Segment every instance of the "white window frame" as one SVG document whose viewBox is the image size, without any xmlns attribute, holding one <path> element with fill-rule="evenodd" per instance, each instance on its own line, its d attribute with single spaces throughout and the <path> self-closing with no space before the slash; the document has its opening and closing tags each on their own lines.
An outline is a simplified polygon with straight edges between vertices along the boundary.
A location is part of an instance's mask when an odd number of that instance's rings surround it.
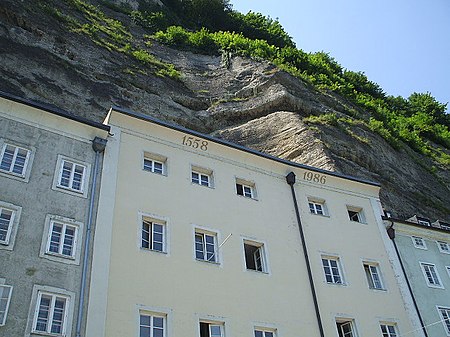
<svg viewBox="0 0 450 337">
<path fill-rule="evenodd" d="M 160 253 L 167 253 L 167 222 L 161 219 L 157 219 L 153 217 L 143 215 L 141 218 L 140 243 L 140 248 L 143 250 L 155 252 Z M 151 225 L 151 235 L 149 232 L 149 247 L 144 247 L 144 239 L 143 235 L 144 231 L 144 223 Z M 156 241 L 155 242 L 154 237 L 155 233 L 158 234 L 162 234 L 162 242 Z M 155 224 L 162 226 L 162 233 L 155 232 L 154 227 Z M 162 243 L 162 249 L 160 250 L 154 248 L 155 243 Z"/>
<path fill-rule="evenodd" d="M 444 306 L 436 306 L 438 311 L 439 316 L 443 325 L 443 327 L 448 337 L 449 335 L 450 337 L 450 307 Z"/>
<path fill-rule="evenodd" d="M 208 335 L 210 335 L 206 337 L 211 337 L 211 336 L 215 337 L 218 335 L 211 335 L 211 328 L 212 326 L 217 327 L 217 326 L 220 327 L 220 337 L 225 337 L 225 322 L 220 321 L 216 321 L 206 320 L 200 319 L 199 322 L 198 326 L 199 332 L 198 336 L 200 337 L 200 331 L 201 333 L 200 325 L 203 324 L 208 324 L 208 331 L 209 329 Z"/>
<path fill-rule="evenodd" d="M 139 331 L 138 336 L 141 336 L 140 331 L 141 327 L 143 326 L 142 321 L 142 316 L 145 316 L 150 318 L 150 325 L 143 325 L 146 327 L 150 328 L 150 333 L 149 337 L 153 337 L 154 335 L 154 329 L 160 329 L 162 328 L 163 332 L 163 337 L 169 336 L 168 335 L 167 331 L 168 327 L 167 320 L 167 315 L 168 314 L 151 311 L 141 310 L 139 312 Z M 155 326 L 154 322 L 155 318 L 159 318 L 162 319 L 162 327 L 158 327 Z"/>
<path fill-rule="evenodd" d="M 0 241 L 0 250 L 4 249 L 5 250 L 13 250 L 16 236 L 21 215 L 22 207 L 18 206 L 0 200 L 0 215 L 3 211 L 3 210 L 12 212 L 12 214 L 8 224 L 8 228 L 5 240 Z"/>
<path fill-rule="evenodd" d="M 415 248 L 426 250 L 428 249 L 425 240 L 421 237 L 415 236 L 411 236 L 412 242 Z M 419 242 L 423 243 L 422 244 L 422 245 L 418 243 Z"/>
<path fill-rule="evenodd" d="M 253 337 L 259 337 L 255 334 L 258 332 L 260 332 L 262 337 L 277 337 L 277 331 L 275 328 L 259 327 L 254 327 L 253 332 Z M 271 333 L 271 336 L 270 335 Z"/>
<path fill-rule="evenodd" d="M 357 337 L 358 336 L 356 327 L 355 320 L 351 318 L 344 318 L 340 317 L 335 319 L 336 332 L 337 330 L 339 336 L 347 337 L 349 336 L 353 337 Z M 344 323 L 350 326 L 351 330 L 351 335 L 347 334 L 344 334 L 343 327 Z"/>
<path fill-rule="evenodd" d="M 31 169 L 31 166 L 34 155 L 35 149 L 34 147 L 20 145 L 15 142 L 11 142 L 0 139 L 0 147 L 1 145 L 0 154 L 0 166 L 3 160 L 6 148 L 9 146 L 14 148 L 13 160 L 8 170 L 0 168 L 0 175 L 6 176 L 12 178 L 23 181 L 28 182 Z M 22 172 L 20 173 L 12 172 L 15 165 L 17 157 L 17 152 L 20 150 L 27 151 L 24 162 Z"/>
<path fill-rule="evenodd" d="M 346 285 L 343 271 L 341 263 L 341 259 L 339 256 L 331 255 L 321 255 L 321 259 L 320 260 L 324 278 L 325 283 L 332 285 Z M 329 269 L 331 278 L 331 281 L 328 281 L 327 276 L 327 270 L 325 269 Z M 338 275 L 335 275 L 335 273 L 333 273 L 333 269 L 336 269 L 337 267 Z M 336 266 L 332 266 L 332 262 L 330 261 L 332 261 L 336 262 Z M 324 260 L 327 261 L 327 266 L 324 265 Z M 338 282 L 337 277 L 341 278 L 340 279 L 340 282 Z"/>
<path fill-rule="evenodd" d="M 384 322 L 380 322 L 379 324 L 382 337 L 399 337 L 399 335 L 397 325 L 396 323 Z M 389 327 L 394 329 L 394 332 L 390 331 L 389 332 Z M 385 327 L 386 332 L 383 332 L 383 327 Z"/>
<path fill-rule="evenodd" d="M 450 266 L 447 266 L 445 267 L 450 278 Z"/>
<path fill-rule="evenodd" d="M 243 256 L 245 270 L 252 272 L 262 273 L 265 274 L 269 274 L 269 266 L 267 256 L 267 247 L 266 243 L 262 241 L 258 241 L 246 238 L 242 238 Z M 250 246 L 256 248 L 252 255 L 252 260 L 251 262 L 255 265 L 255 269 L 248 267 L 246 250 L 244 246 Z M 259 263 L 257 262 L 259 258 Z"/>
<path fill-rule="evenodd" d="M 44 233 L 41 245 L 40 256 L 49 260 L 70 264 L 79 265 L 80 261 L 82 244 L 84 225 L 82 222 L 73 219 L 47 213 L 45 222 Z M 59 224 L 63 226 L 63 230 L 68 227 L 73 227 L 75 230 L 74 240 L 72 246 L 72 254 L 70 255 L 62 254 L 62 248 L 64 240 L 64 236 L 61 236 L 60 245 L 57 252 L 50 251 L 50 244 L 52 236 L 52 230 L 55 224 Z"/>
<path fill-rule="evenodd" d="M 429 227 L 431 226 L 430 222 L 425 220 L 419 220 L 418 218 L 417 222 L 418 224 Z"/>
<path fill-rule="evenodd" d="M 437 240 L 436 242 L 439 250 L 441 253 L 448 254 L 450 254 L 450 247 L 449 243 L 445 242 L 446 241 L 441 241 Z M 444 247 L 446 248 L 443 248 Z"/>
<path fill-rule="evenodd" d="M 365 224 L 367 223 L 363 209 L 363 208 L 355 206 L 347 205 L 346 207 L 348 216 L 350 221 L 353 222 L 355 222 Z M 355 213 L 352 217 L 350 214 L 350 212 Z M 354 219 L 355 215 L 357 219 L 357 220 Z"/>
<path fill-rule="evenodd" d="M 444 289 L 443 284 L 440 277 L 435 264 L 430 263 L 426 262 L 419 262 L 420 266 L 428 287 Z M 430 282 L 430 280 L 427 274 L 427 269 L 432 280 L 432 282 Z M 433 274 L 434 271 L 434 276 Z"/>
<path fill-rule="evenodd" d="M 6 323 L 7 316 L 10 303 L 13 289 L 13 287 L 9 285 L 4 284 L 1 281 L 0 286 L 0 326 L 4 326 Z M 8 289 L 8 293 L 7 298 L 4 294 L 5 290 Z"/>
<path fill-rule="evenodd" d="M 157 154 L 145 151 L 143 152 L 142 163 L 142 169 L 143 171 L 152 173 L 163 176 L 167 176 L 167 157 Z M 161 170 L 155 166 L 155 163 L 160 165 L 157 166 L 161 166 Z"/>
<path fill-rule="evenodd" d="M 385 290 L 385 288 L 380 268 L 379 264 L 375 262 L 363 261 L 363 266 L 369 288 L 373 290 Z M 378 283 L 378 286 L 375 285 Z"/>
<path fill-rule="evenodd" d="M 213 171 L 210 169 L 203 168 L 199 166 L 193 165 L 191 165 L 191 169 L 190 178 L 192 184 L 195 185 L 212 188 L 214 187 L 214 180 Z M 202 179 L 203 177 L 207 179 L 207 184 L 204 184 L 204 179 Z M 198 175 L 198 179 L 194 179 L 194 174 Z"/>
<path fill-rule="evenodd" d="M 308 205 L 310 214 L 316 215 L 327 216 L 328 216 L 328 211 L 325 200 L 312 197 L 308 197 Z"/>
<path fill-rule="evenodd" d="M 76 196 L 87 198 L 89 188 L 89 182 L 91 171 L 91 165 L 85 162 L 73 159 L 62 155 L 58 155 L 57 160 L 55 174 L 52 187 L 53 190 L 59 191 L 70 194 Z M 83 167 L 83 174 L 82 176 L 80 190 L 73 188 L 73 183 L 74 169 L 75 165 Z M 64 166 L 64 162 L 72 164 L 71 174 L 69 180 L 69 186 L 61 185 L 61 180 Z"/>
<path fill-rule="evenodd" d="M 207 229 L 202 228 L 195 225 L 194 230 L 194 257 L 197 261 L 201 261 L 216 264 L 220 264 L 219 253 L 218 238 L 219 236 L 217 232 Z M 207 237 L 214 239 L 212 244 L 214 251 L 213 255 L 214 259 L 208 258 L 208 253 L 207 249 L 208 245 L 211 246 L 211 242 L 206 242 Z M 201 242 L 203 258 L 197 257 L 197 252 L 199 252 L 197 238 L 199 236 L 203 237 Z"/>
<path fill-rule="evenodd" d="M 236 178 L 235 186 L 236 190 L 236 194 L 239 196 L 250 199 L 257 200 L 256 186 L 255 183 L 250 181 L 239 178 Z M 240 189 L 242 190 L 242 194 L 240 194 Z"/>
<path fill-rule="evenodd" d="M 48 286 L 34 285 L 33 288 L 32 298 L 30 310 L 30 314 L 32 317 L 27 324 L 27 337 L 31 334 L 35 334 L 51 336 L 68 336 L 72 330 L 75 298 L 75 293 L 66 290 Z M 57 297 L 65 299 L 65 303 L 63 324 L 61 333 L 53 333 L 36 330 L 37 321 L 42 295 L 51 296 L 52 300 Z M 47 329 L 47 330 L 48 331 L 51 327 L 51 323 Z M 52 318 L 50 315 L 50 322 Z"/>
</svg>

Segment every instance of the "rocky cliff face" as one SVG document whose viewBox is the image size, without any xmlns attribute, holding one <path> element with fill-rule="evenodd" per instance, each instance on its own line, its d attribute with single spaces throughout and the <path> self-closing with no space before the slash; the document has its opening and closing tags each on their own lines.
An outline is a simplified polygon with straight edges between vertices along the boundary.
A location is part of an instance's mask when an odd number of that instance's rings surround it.
<svg viewBox="0 0 450 337">
<path fill-rule="evenodd" d="M 109 50 L 94 43 L 87 36 L 69 32 L 60 21 L 45 11 L 39 2 L 4 0 L 0 5 L 1 90 L 34 100 L 44 102 L 101 122 L 111 105 L 118 105 L 244 145 L 248 147 L 293 161 L 366 179 L 378 181 L 382 184 L 381 200 L 386 209 L 391 210 L 396 217 L 404 218 L 416 214 L 450 222 L 450 175 L 447 167 L 440 167 L 427 158 L 415 153 L 405 145 L 401 150 L 395 150 L 383 139 L 346 114 L 351 109 L 359 109 L 333 93 L 319 92 L 309 87 L 299 80 L 267 63 L 231 56 L 224 62 L 221 56 L 206 56 L 175 50 L 153 43 L 147 50 L 161 60 L 173 64 L 183 74 L 179 80 L 158 76 L 134 59 L 122 53 Z M 343 121 L 330 123 L 307 116 L 321 116 L 332 112 L 347 119 Z M 129 23 L 129 28 L 135 39 L 143 35 L 143 31 Z M 102 8 L 108 15 L 125 20 L 124 16 L 107 8 Z M 365 111 L 359 111 L 361 116 L 369 116 Z"/>
</svg>

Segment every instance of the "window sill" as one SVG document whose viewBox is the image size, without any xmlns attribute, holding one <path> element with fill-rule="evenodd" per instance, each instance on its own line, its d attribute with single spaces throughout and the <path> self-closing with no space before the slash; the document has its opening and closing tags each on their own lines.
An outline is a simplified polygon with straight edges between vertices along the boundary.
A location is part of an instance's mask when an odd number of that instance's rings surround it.
<svg viewBox="0 0 450 337">
<path fill-rule="evenodd" d="M 203 185 L 192 182 L 191 181 L 191 185 L 196 186 L 198 186 L 210 189 L 214 189 L 216 188 L 212 185 L 208 186 L 207 185 Z"/>
<path fill-rule="evenodd" d="M 445 290 L 444 286 L 432 285 L 428 284 L 426 285 L 430 288 L 436 289 L 440 289 Z"/>
<path fill-rule="evenodd" d="M 369 290 L 376 292 L 387 292 L 387 289 L 383 288 L 370 288 L 369 286 Z"/>
<path fill-rule="evenodd" d="M 8 172 L 0 170 L 0 176 L 4 176 L 4 177 L 28 183 L 29 179 L 26 175 L 21 175 L 10 172 Z"/>
<path fill-rule="evenodd" d="M 312 213 L 310 211 L 310 215 L 315 216 L 327 218 L 330 218 L 330 215 L 326 214 L 322 214 Z"/>
<path fill-rule="evenodd" d="M 325 284 L 332 286 L 341 287 L 345 287 L 348 285 L 345 283 L 334 283 L 325 281 Z"/>
<path fill-rule="evenodd" d="M 243 198 L 247 200 L 249 200 L 258 201 L 258 200 L 257 198 L 244 196 L 245 195 L 236 194 L 238 197 Z"/>
<path fill-rule="evenodd" d="M 196 259 L 195 260 L 200 262 L 214 265 L 218 265 L 219 267 L 220 263 L 220 262 L 213 261 L 209 261 L 201 259 L 194 258 Z"/>
<path fill-rule="evenodd" d="M 151 252 L 161 254 L 167 255 L 167 252 L 165 251 L 161 251 L 147 248 L 141 247 L 140 246 L 140 250 L 144 252 Z"/>
<path fill-rule="evenodd" d="M 261 271 L 250 269 L 247 268 L 246 271 L 257 274 L 265 275 L 269 275 L 270 274 L 266 271 Z"/>
<path fill-rule="evenodd" d="M 60 263 L 75 265 L 79 265 L 80 261 L 79 254 L 74 257 L 65 256 L 65 255 L 56 254 L 49 252 L 45 252 L 44 254 L 40 253 L 40 257 L 48 260 Z"/>
</svg>

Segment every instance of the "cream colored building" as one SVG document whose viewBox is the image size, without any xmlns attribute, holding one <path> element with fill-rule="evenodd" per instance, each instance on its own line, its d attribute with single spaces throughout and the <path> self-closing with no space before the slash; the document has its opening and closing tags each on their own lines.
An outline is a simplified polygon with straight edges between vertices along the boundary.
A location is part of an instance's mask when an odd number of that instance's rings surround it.
<svg viewBox="0 0 450 337">
<path fill-rule="evenodd" d="M 411 304 L 403 302 L 385 247 L 386 235 L 381 218 L 381 209 L 378 197 L 379 185 L 281 160 L 123 109 L 113 108 L 105 121 L 112 128 L 105 153 L 95 240 L 86 337 L 213 337 L 368 336 L 418 336 L 407 309 Z"/>
</svg>

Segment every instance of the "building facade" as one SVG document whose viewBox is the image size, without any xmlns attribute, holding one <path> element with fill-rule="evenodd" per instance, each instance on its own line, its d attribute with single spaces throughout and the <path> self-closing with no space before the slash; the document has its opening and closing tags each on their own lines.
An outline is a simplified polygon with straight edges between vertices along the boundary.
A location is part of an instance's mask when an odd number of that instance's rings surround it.
<svg viewBox="0 0 450 337">
<path fill-rule="evenodd" d="M 408 300 L 403 300 L 391 262 L 385 248 L 388 239 L 381 216 L 378 184 L 360 180 L 278 159 L 186 129 L 168 124 L 124 109 L 113 108 L 105 121 L 111 128 L 103 168 L 96 231 L 86 333 L 87 337 L 117 337 L 121 336 L 146 337 L 216 337 L 249 336 L 261 337 L 316 336 L 380 336 L 385 337 L 422 336 Z"/>
<path fill-rule="evenodd" d="M 98 190 L 98 186 L 92 187 L 101 166 L 101 153 L 110 127 L 78 118 L 63 111 L 0 92 L 0 336 L 8 337 L 27 336 L 75 336 L 85 325 L 78 317 L 85 317 L 85 311 L 79 310 L 82 276 L 88 276 L 89 266 L 84 263 L 86 237 L 93 237 L 90 228 L 94 224 L 90 220 L 95 214 L 96 201 L 92 197 L 92 192 Z"/>
<path fill-rule="evenodd" d="M 393 249 L 391 254 L 400 260 L 403 272 L 406 276 L 406 282 L 413 297 L 424 329 L 429 337 L 440 336 L 450 336 L 450 227 L 445 223 L 439 222 L 431 223 L 429 219 L 415 216 L 405 221 L 389 218 L 384 219 L 392 239 Z"/>
</svg>

